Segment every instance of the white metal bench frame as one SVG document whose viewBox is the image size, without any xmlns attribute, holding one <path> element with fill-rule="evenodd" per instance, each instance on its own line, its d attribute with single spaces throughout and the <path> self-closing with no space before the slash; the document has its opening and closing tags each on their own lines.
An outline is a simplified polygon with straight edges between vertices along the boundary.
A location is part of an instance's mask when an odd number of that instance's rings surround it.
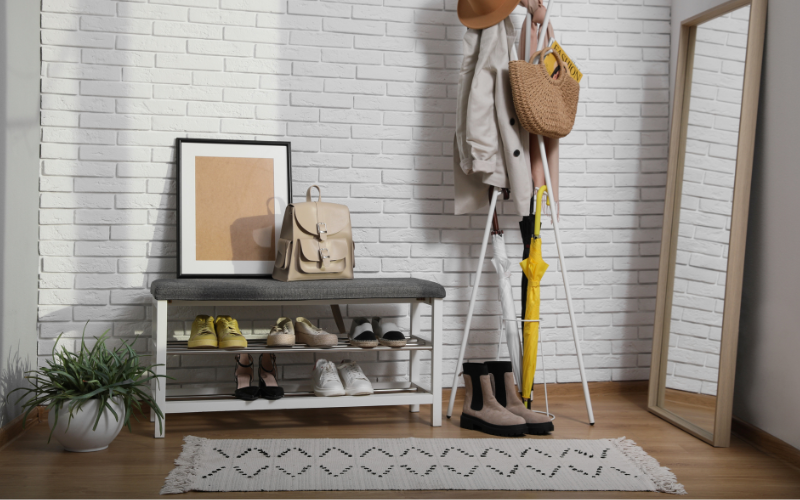
<svg viewBox="0 0 800 500">
<path fill-rule="evenodd" d="M 263 399 L 248 401 L 230 398 L 220 399 L 199 396 L 195 398 L 183 395 L 179 399 L 168 396 L 168 392 L 177 392 L 168 388 L 163 378 L 153 385 L 153 397 L 165 416 L 163 426 L 155 423 L 155 438 L 163 438 L 166 430 L 166 415 L 179 413 L 266 410 L 303 409 L 408 405 L 411 412 L 418 412 L 420 405 L 432 405 L 431 425 L 437 427 L 442 425 L 442 348 L 443 298 L 384 298 L 378 299 L 345 299 L 290 301 L 211 301 L 153 300 L 153 336 L 151 340 L 151 352 L 155 352 L 156 374 L 167 375 L 168 337 L 167 321 L 169 306 L 199 306 L 216 307 L 233 306 L 272 307 L 297 305 L 374 304 L 395 303 L 410 304 L 410 335 L 418 338 L 421 331 L 422 313 L 421 303 L 430 305 L 432 318 L 431 339 L 424 347 L 391 349 L 409 351 L 409 380 L 406 390 L 381 392 L 366 396 L 318 397 L 311 395 L 288 396 L 274 401 Z M 430 351 L 431 379 L 429 386 L 420 383 L 421 365 L 421 354 L 425 351 Z M 272 347 L 247 352 L 257 353 L 266 352 L 302 352 Z M 204 350 L 203 354 L 233 355 L 236 351 L 219 350 Z M 333 347 L 325 352 L 342 352 Z M 150 420 L 155 421 L 155 415 L 151 409 Z M 309 349 L 304 352 L 316 352 L 322 349 Z"/>
</svg>

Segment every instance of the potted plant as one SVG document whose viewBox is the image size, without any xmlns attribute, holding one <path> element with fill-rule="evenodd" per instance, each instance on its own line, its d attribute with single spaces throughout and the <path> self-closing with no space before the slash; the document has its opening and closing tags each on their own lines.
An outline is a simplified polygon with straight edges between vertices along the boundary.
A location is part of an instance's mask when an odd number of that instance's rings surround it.
<svg viewBox="0 0 800 500">
<path fill-rule="evenodd" d="M 45 405 L 49 411 L 48 420 L 51 430 L 48 443 L 53 436 L 69 451 L 80 452 L 98 451 L 107 448 L 126 424 L 131 431 L 130 418 L 133 410 L 141 411 L 141 403 L 145 402 L 153 409 L 158 418 L 159 426 L 163 425 L 163 413 L 151 396 L 145 391 L 154 379 L 167 376 L 156 374 L 153 370 L 156 365 L 141 365 L 139 356 L 126 341 L 111 350 L 106 345 L 108 330 L 96 340 L 95 346 L 89 348 L 85 344 L 85 327 L 79 350 L 76 354 L 69 351 L 63 346 L 57 350 L 59 336 L 53 349 L 51 360 L 47 360 L 47 366 L 26 372 L 26 377 L 33 387 L 21 387 L 12 392 L 23 391 L 16 403 L 29 396 L 22 406 L 26 410 L 24 419 L 36 406 Z"/>
</svg>

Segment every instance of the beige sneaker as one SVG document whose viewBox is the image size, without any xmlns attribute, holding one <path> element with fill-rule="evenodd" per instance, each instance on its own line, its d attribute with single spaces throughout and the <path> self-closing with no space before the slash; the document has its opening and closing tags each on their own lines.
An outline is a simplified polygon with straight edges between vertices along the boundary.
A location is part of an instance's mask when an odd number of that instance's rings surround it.
<svg viewBox="0 0 800 500">
<path fill-rule="evenodd" d="M 290 346 L 295 344 L 296 337 L 294 327 L 290 318 L 281 317 L 271 329 L 268 336 L 267 341 L 267 346 Z"/>
<path fill-rule="evenodd" d="M 321 328 L 315 326 L 307 319 L 303 317 L 298 317 L 295 321 L 295 331 L 297 343 L 305 344 L 311 347 L 323 347 L 334 346 L 338 344 L 338 336 L 328 332 Z"/>
<path fill-rule="evenodd" d="M 247 340 L 243 336 L 236 320 L 229 316 L 218 316 L 215 323 L 215 327 L 218 340 L 219 348 L 224 349 L 242 349 L 247 347 Z"/>
</svg>

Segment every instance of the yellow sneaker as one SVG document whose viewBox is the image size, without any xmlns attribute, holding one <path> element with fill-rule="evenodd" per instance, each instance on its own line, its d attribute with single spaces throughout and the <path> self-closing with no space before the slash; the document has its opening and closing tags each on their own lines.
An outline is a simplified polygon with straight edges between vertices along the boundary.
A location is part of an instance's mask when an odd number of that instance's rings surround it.
<svg viewBox="0 0 800 500">
<path fill-rule="evenodd" d="M 239 328 L 237 320 L 229 316 L 218 316 L 216 320 L 215 325 L 219 348 L 224 349 L 238 349 L 247 347 L 247 341 L 243 336 Z"/>
<path fill-rule="evenodd" d="M 192 325 L 190 338 L 188 342 L 188 348 L 193 349 L 199 349 L 218 348 L 218 343 L 217 336 L 213 317 L 206 315 L 198 315 L 195 319 Z"/>
</svg>

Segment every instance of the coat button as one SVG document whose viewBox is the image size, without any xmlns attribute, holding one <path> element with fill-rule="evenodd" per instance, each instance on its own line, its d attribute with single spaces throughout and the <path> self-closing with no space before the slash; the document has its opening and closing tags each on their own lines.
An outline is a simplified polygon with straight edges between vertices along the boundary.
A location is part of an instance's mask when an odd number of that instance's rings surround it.
<svg viewBox="0 0 800 500">
<path fill-rule="evenodd" d="M 513 157 L 518 157 L 520 155 L 520 151 L 519 150 L 515 150 L 513 154 L 515 156 Z"/>
<path fill-rule="evenodd" d="M 514 126 L 515 124 L 516 123 L 514 118 L 511 118 L 510 123 L 511 126 Z"/>
</svg>

